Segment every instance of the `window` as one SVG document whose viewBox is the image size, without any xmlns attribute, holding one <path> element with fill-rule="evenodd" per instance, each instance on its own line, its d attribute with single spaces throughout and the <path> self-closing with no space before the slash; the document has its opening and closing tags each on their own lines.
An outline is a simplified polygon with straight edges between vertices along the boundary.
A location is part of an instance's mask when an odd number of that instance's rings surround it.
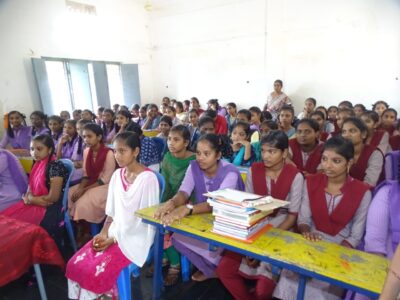
<svg viewBox="0 0 400 300">
<path fill-rule="evenodd" d="M 121 76 L 121 70 L 120 65 L 116 64 L 106 64 L 107 76 L 109 89 L 110 99 L 110 103 L 112 107 L 115 104 L 121 104 L 119 105 L 125 104 L 124 99 L 122 83 Z"/>
</svg>

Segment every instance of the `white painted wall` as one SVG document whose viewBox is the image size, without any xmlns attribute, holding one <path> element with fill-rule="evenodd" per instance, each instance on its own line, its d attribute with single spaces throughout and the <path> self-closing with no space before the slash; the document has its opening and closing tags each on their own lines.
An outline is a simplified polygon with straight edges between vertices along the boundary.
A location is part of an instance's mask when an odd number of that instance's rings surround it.
<svg viewBox="0 0 400 300">
<path fill-rule="evenodd" d="M 97 16 L 90 16 L 69 13 L 64 0 L 0 0 L 0 35 L 1 39 L 0 54 L 0 115 L 12 109 L 16 109 L 28 114 L 35 109 L 40 108 L 40 102 L 36 87 L 30 58 L 43 56 L 108 61 L 139 64 L 141 94 L 145 98 L 152 98 L 151 53 L 148 29 L 148 13 L 144 8 L 143 1 L 121 0 L 86 0 L 86 3 L 95 5 L 97 10 Z"/>
<path fill-rule="evenodd" d="M 223 103 L 234 101 L 244 107 L 255 105 L 262 107 L 275 79 L 279 78 L 284 81 L 284 89 L 294 102 L 296 110 L 301 111 L 305 97 L 315 97 L 321 105 L 333 105 L 347 98 L 354 103 L 363 102 L 368 108 L 375 100 L 384 99 L 400 111 L 400 79 L 400 51 L 400 2 L 396 0 L 252 0 L 154 0 L 151 14 L 150 31 L 153 48 L 154 95 L 158 99 L 165 95 L 183 100 L 195 95 L 204 103 L 211 98 L 217 98 Z"/>
</svg>

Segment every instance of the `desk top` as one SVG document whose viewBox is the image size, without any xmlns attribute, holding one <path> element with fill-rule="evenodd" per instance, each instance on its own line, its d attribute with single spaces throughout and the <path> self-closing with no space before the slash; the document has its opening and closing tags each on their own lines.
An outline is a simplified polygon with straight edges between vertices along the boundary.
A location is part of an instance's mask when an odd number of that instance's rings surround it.
<svg viewBox="0 0 400 300">
<path fill-rule="evenodd" d="M 386 277 L 388 262 L 386 259 L 379 256 L 348 248 L 329 242 L 322 241 L 316 242 L 308 241 L 298 234 L 273 228 L 259 238 L 252 245 L 218 235 L 211 232 L 213 218 L 211 214 L 204 214 L 202 215 L 195 215 L 187 217 L 167 228 L 173 231 L 174 229 L 205 238 L 215 242 L 219 244 L 223 244 L 261 256 L 265 256 L 277 261 L 285 263 L 300 269 L 305 270 L 360 289 L 380 295 Z M 157 206 L 153 206 L 136 212 L 138 216 L 155 225 L 160 223 L 152 217 Z"/>
</svg>

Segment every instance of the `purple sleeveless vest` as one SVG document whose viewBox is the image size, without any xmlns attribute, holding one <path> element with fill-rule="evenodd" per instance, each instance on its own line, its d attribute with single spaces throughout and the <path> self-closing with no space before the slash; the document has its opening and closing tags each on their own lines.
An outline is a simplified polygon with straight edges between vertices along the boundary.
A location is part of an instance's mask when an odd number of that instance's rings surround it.
<svg viewBox="0 0 400 300">
<path fill-rule="evenodd" d="M 190 161 L 190 164 L 195 183 L 195 193 L 196 203 L 201 203 L 206 201 L 207 197 L 203 195 L 209 191 L 213 191 L 218 190 L 225 177 L 229 172 L 233 172 L 237 174 L 238 178 L 235 189 L 243 191 L 244 189 L 244 184 L 242 178 L 238 169 L 233 165 L 229 163 L 225 165 L 222 165 L 222 161 L 218 162 L 218 168 L 216 176 L 212 179 L 208 190 L 207 190 L 204 178 L 204 173 L 200 168 L 196 160 Z"/>
</svg>

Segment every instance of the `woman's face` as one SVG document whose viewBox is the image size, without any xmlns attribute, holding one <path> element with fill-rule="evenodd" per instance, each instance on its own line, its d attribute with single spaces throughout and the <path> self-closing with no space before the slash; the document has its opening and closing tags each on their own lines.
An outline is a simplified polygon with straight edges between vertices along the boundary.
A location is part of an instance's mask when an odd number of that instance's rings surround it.
<svg viewBox="0 0 400 300">
<path fill-rule="evenodd" d="M 336 120 L 337 114 L 338 112 L 336 108 L 330 108 L 332 109 L 328 110 L 328 113 L 329 119 L 334 120 Z"/>
<path fill-rule="evenodd" d="M 278 93 L 280 93 L 282 89 L 282 85 L 278 82 L 275 82 L 274 85 L 274 91 Z"/>
<path fill-rule="evenodd" d="M 169 108 L 167 108 L 165 114 L 166 115 L 172 118 L 173 120 L 175 117 L 175 112 L 174 112 Z"/>
<path fill-rule="evenodd" d="M 21 115 L 17 113 L 12 113 L 14 114 L 9 115 L 9 121 L 11 125 L 13 128 L 17 128 L 21 126 L 23 121 L 23 119 Z"/>
<path fill-rule="evenodd" d="M 263 124 L 260 127 L 260 132 L 261 136 L 265 136 L 266 135 L 270 132 L 270 128 L 267 126 L 269 125 Z"/>
<path fill-rule="evenodd" d="M 242 126 L 236 126 L 233 130 L 231 136 L 232 142 L 235 143 L 242 142 L 240 141 L 245 141 L 247 138 L 246 132 L 244 130 Z"/>
<path fill-rule="evenodd" d="M 176 132 L 169 132 L 168 138 L 167 140 L 168 148 L 171 154 L 176 154 L 181 152 L 185 150 L 187 147 L 189 143 L 189 141 L 185 141 L 180 133 Z"/>
<path fill-rule="evenodd" d="M 102 121 L 107 124 L 111 124 L 113 121 L 113 117 L 111 113 L 109 112 L 103 112 L 102 117 Z"/>
<path fill-rule="evenodd" d="M 208 122 L 204 124 L 200 127 L 200 133 L 203 134 L 215 134 L 215 127 L 214 123 L 210 122 Z"/>
<path fill-rule="evenodd" d="M 310 126 L 306 123 L 301 123 L 297 126 L 296 133 L 296 138 L 299 144 L 303 146 L 307 146 L 314 145 L 316 142 L 318 138 L 318 132 L 317 132 Z"/>
<path fill-rule="evenodd" d="M 60 117 L 64 120 L 65 120 L 65 121 L 69 119 L 70 117 L 69 113 L 67 111 L 63 111 L 60 113 Z"/>
<path fill-rule="evenodd" d="M 346 112 L 344 110 L 343 112 L 339 112 L 337 115 L 337 124 L 339 128 L 342 128 L 342 126 L 345 120 L 351 116 Z"/>
<path fill-rule="evenodd" d="M 43 119 L 41 119 L 38 115 L 34 114 L 30 116 L 30 119 L 32 126 L 38 128 L 43 127 Z"/>
<path fill-rule="evenodd" d="M 204 140 L 197 142 L 196 155 L 196 159 L 201 169 L 205 171 L 210 169 L 214 167 L 218 162 L 221 156 L 220 152 L 218 152 L 212 148 L 209 142 Z"/>
<path fill-rule="evenodd" d="M 382 125 L 387 128 L 390 127 L 394 126 L 396 121 L 396 117 L 395 113 L 391 111 L 388 111 L 382 115 Z"/>
<path fill-rule="evenodd" d="M 199 108 L 199 103 L 195 100 L 191 99 L 190 101 L 191 105 L 192 108 L 197 109 Z"/>
<path fill-rule="evenodd" d="M 91 113 L 87 111 L 83 111 L 81 115 L 81 118 L 85 120 L 92 121 L 92 115 Z"/>
<path fill-rule="evenodd" d="M 227 108 L 227 111 L 229 115 L 234 116 L 236 115 L 236 109 L 232 106 L 229 105 L 225 108 Z"/>
<path fill-rule="evenodd" d="M 358 118 L 360 118 L 363 112 L 364 112 L 362 108 L 359 106 L 355 106 L 354 109 L 355 116 Z"/>
<path fill-rule="evenodd" d="M 290 126 L 293 120 L 293 115 L 290 111 L 284 110 L 280 112 L 279 117 L 279 121 L 282 126 Z"/>
<path fill-rule="evenodd" d="M 362 114 L 361 119 L 365 124 L 370 132 L 371 132 L 376 128 L 378 124 L 373 121 L 372 119 L 365 115 L 363 115 Z"/>
<path fill-rule="evenodd" d="M 260 117 L 261 115 L 256 112 L 251 111 L 251 124 L 259 123 L 260 121 Z"/>
<path fill-rule="evenodd" d="M 366 137 L 366 133 L 362 134 L 360 130 L 351 122 L 347 122 L 343 124 L 342 131 L 342 137 L 349 140 L 354 144 L 352 145 L 357 145 L 362 144 Z"/>
<path fill-rule="evenodd" d="M 323 171 L 327 176 L 329 178 L 335 178 L 347 174 L 347 171 L 350 167 L 352 163 L 352 159 L 351 161 L 347 161 L 346 158 L 341 155 L 337 153 L 332 149 L 327 149 L 323 152 L 321 160 L 321 166 Z"/>
<path fill-rule="evenodd" d="M 283 151 L 267 144 L 262 144 L 261 149 L 261 154 L 264 165 L 268 168 L 274 167 L 280 163 L 284 164 L 283 163 L 287 156 L 288 150 L 286 149 Z"/>
<path fill-rule="evenodd" d="M 78 111 L 74 111 L 73 114 L 73 118 L 76 122 L 77 121 L 81 119 L 81 113 Z"/>
<path fill-rule="evenodd" d="M 167 123 L 163 121 L 159 123 L 159 129 L 164 136 L 168 136 L 170 128 L 172 127 Z"/>
<path fill-rule="evenodd" d="M 136 159 L 139 154 L 139 146 L 134 149 L 133 149 L 128 146 L 127 146 L 125 142 L 118 139 L 117 139 L 113 142 L 114 150 L 114 157 L 118 164 L 121 168 L 125 167 L 136 160 Z"/>
<path fill-rule="evenodd" d="M 48 124 L 49 128 L 53 134 L 58 133 L 63 130 L 62 126 L 63 125 L 58 122 L 58 121 L 51 119 Z"/>
<path fill-rule="evenodd" d="M 376 112 L 377 112 L 380 117 L 382 116 L 383 112 L 387 109 L 386 105 L 382 104 L 384 103 L 381 103 L 377 104 L 374 110 Z"/>
<path fill-rule="evenodd" d="M 77 130 L 73 125 L 69 123 L 65 123 L 64 126 L 63 133 L 66 134 L 72 138 L 76 134 Z"/>
<path fill-rule="evenodd" d="M 140 118 L 145 119 L 146 117 L 146 110 L 141 108 L 139 111 Z"/>
<path fill-rule="evenodd" d="M 324 124 L 325 122 L 323 118 L 320 118 L 322 117 L 318 115 L 314 115 L 310 118 L 314 120 L 318 123 L 320 130 L 322 130 L 324 126 Z"/>
<path fill-rule="evenodd" d="M 198 114 L 193 112 L 189 114 L 189 120 L 190 124 L 191 124 L 195 126 L 197 126 L 199 118 Z"/>
<path fill-rule="evenodd" d="M 102 137 L 101 135 L 97 136 L 93 131 L 86 129 L 84 129 L 83 132 L 83 140 L 85 144 L 89 147 L 93 147 L 98 145 L 102 139 Z"/>
<path fill-rule="evenodd" d="M 31 156 L 35 159 L 33 160 L 39 161 L 48 158 L 52 151 L 52 149 L 47 147 L 47 146 L 42 143 L 38 141 L 32 141 L 31 143 L 30 150 Z"/>
<path fill-rule="evenodd" d="M 176 111 L 176 113 L 179 113 L 177 114 L 182 113 L 182 111 L 180 107 L 181 106 L 178 106 L 175 102 L 174 107 Z"/>
<path fill-rule="evenodd" d="M 127 125 L 129 122 L 128 117 L 127 119 L 124 115 L 118 114 L 117 113 L 116 120 L 117 125 L 121 127 Z"/>
</svg>

